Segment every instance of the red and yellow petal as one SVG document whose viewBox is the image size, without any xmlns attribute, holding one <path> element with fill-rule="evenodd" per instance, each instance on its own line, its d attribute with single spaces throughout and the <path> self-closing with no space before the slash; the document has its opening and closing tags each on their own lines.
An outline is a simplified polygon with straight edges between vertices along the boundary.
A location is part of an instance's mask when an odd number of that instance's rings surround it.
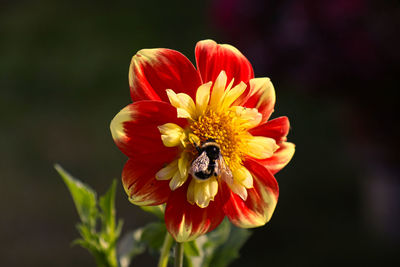
<svg viewBox="0 0 400 267">
<path fill-rule="evenodd" d="M 293 143 L 287 142 L 283 142 L 279 143 L 279 148 L 278 150 L 274 152 L 273 156 L 269 158 L 260 160 L 255 160 L 269 170 L 272 174 L 274 174 L 278 172 L 287 165 L 293 156 L 295 151 L 295 146 Z"/>
<path fill-rule="evenodd" d="M 263 116 L 261 123 L 266 122 L 269 118 L 274 110 L 275 103 L 276 99 L 275 92 L 273 85 L 269 78 L 255 78 L 250 80 L 248 88 L 245 93 L 241 97 L 237 99 L 234 104 L 243 106 L 249 108 L 257 108 L 259 113 L 261 113 Z"/>
<path fill-rule="evenodd" d="M 170 196 L 167 203 L 165 214 L 165 220 L 167 229 L 177 242 L 185 242 L 193 240 L 199 236 L 208 233 L 217 227 L 221 222 L 225 216 L 222 208 L 225 201 L 223 195 L 218 193 L 215 197 L 213 201 L 211 201 L 207 207 L 201 208 L 195 204 L 190 204 L 187 199 L 188 182 L 187 184 L 171 192 Z"/>
<path fill-rule="evenodd" d="M 277 143 L 281 141 L 286 141 L 286 137 L 289 131 L 290 127 L 289 119 L 285 116 L 282 116 L 269 121 L 254 128 L 248 131 L 253 135 L 256 136 L 262 136 L 269 137 L 275 139 Z"/>
<path fill-rule="evenodd" d="M 252 66 L 245 56 L 233 46 L 224 44 L 218 44 L 212 40 L 204 40 L 197 43 L 195 50 L 196 61 L 198 69 L 202 78 L 203 84 L 210 81 L 214 82 L 222 70 L 226 72 L 228 84 L 234 77 L 233 87 L 241 82 L 241 81 L 246 82 L 253 78 L 254 74 Z"/>
<path fill-rule="evenodd" d="M 184 55 L 177 51 L 169 49 L 157 48 L 159 49 L 145 49 L 141 50 L 132 58 L 129 73 L 129 81 L 131 92 L 131 97 L 133 101 L 144 100 L 158 100 L 168 102 L 168 98 L 165 89 L 171 89 L 176 93 L 185 93 L 189 95 L 193 98 L 197 89 L 201 84 L 201 79 L 197 71 L 193 65 Z"/>
<path fill-rule="evenodd" d="M 156 101 L 148 101 L 139 101 L 127 106 L 116 115 L 112 121 L 110 126 L 112 135 L 116 144 L 124 154 L 137 161 L 146 162 L 159 162 L 167 164 L 178 156 L 178 147 L 167 147 L 163 144 L 158 126 L 168 123 L 174 123 L 182 127 L 187 125 L 187 119 L 178 119 L 176 109 L 167 103 Z"/>
<path fill-rule="evenodd" d="M 253 188 L 248 189 L 248 195 L 245 201 L 237 195 L 231 192 L 229 201 L 224 205 L 224 212 L 232 223 L 239 227 L 245 228 L 249 228 L 261 226 L 267 223 L 270 219 L 275 209 L 277 203 L 279 192 L 278 184 L 272 174 L 264 167 L 255 161 L 249 159 L 244 162 L 244 166 L 253 174 Z"/>
<path fill-rule="evenodd" d="M 129 199 L 133 204 L 140 205 L 159 205 L 166 202 L 170 194 L 169 183 L 168 181 L 162 181 L 156 180 L 155 175 L 163 166 L 162 162 L 154 163 L 150 163 L 146 164 L 130 158 L 125 165 L 122 174 L 122 182 L 125 190 L 128 195 Z"/>
</svg>

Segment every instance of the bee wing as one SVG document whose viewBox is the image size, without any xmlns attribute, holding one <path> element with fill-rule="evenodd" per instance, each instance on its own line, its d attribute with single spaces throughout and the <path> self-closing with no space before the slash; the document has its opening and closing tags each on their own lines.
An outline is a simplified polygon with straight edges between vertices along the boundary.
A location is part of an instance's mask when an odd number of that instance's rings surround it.
<svg viewBox="0 0 400 267">
<path fill-rule="evenodd" d="M 203 151 L 192 163 L 190 170 L 190 172 L 192 175 L 198 172 L 202 172 L 207 170 L 209 163 L 209 159 L 205 151 Z"/>
<path fill-rule="evenodd" d="M 217 175 L 220 175 L 222 180 L 223 180 L 229 184 L 232 184 L 233 182 L 233 176 L 232 172 L 228 166 L 227 166 L 225 161 L 221 154 L 221 156 L 216 160 L 216 171 Z"/>
</svg>

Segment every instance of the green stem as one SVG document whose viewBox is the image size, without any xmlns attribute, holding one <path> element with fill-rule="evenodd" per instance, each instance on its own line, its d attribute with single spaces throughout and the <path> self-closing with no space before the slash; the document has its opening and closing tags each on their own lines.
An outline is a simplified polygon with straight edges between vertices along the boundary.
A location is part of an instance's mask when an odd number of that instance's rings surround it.
<svg viewBox="0 0 400 267">
<path fill-rule="evenodd" d="M 184 248 L 183 243 L 181 243 L 177 242 L 175 248 L 175 267 L 182 267 L 183 265 L 183 258 Z"/>
<path fill-rule="evenodd" d="M 169 257 L 169 253 L 172 245 L 173 243 L 173 239 L 171 235 L 167 232 L 165 236 L 164 241 L 162 246 L 160 258 L 158 263 L 158 267 L 167 267 Z"/>
<path fill-rule="evenodd" d="M 114 245 L 112 249 L 110 252 L 107 257 L 108 261 L 110 267 L 117 267 L 119 266 L 117 258 L 116 248 Z"/>
</svg>

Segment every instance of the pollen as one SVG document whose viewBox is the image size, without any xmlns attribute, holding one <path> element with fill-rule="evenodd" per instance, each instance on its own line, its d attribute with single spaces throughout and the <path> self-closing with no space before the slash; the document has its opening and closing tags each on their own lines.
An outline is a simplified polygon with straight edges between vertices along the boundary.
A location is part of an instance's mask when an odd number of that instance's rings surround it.
<svg viewBox="0 0 400 267">
<path fill-rule="evenodd" d="M 228 111 L 219 113 L 209 109 L 205 114 L 199 117 L 198 120 L 193 122 L 190 127 L 194 135 L 199 136 L 200 141 L 204 142 L 208 139 L 212 138 L 220 145 L 221 153 L 229 167 L 238 166 L 235 164 L 240 164 L 242 156 L 241 148 L 243 144 L 242 138 L 246 131 L 240 124 L 235 113 Z"/>
</svg>

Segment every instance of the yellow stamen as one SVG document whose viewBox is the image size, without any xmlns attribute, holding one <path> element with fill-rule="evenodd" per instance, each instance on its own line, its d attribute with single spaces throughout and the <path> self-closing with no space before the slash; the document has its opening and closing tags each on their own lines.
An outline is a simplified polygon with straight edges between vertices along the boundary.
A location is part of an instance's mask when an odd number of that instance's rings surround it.
<svg viewBox="0 0 400 267">
<path fill-rule="evenodd" d="M 218 113 L 212 110 L 208 110 L 204 115 L 199 117 L 199 119 L 191 124 L 190 128 L 195 135 L 203 142 L 210 138 L 215 140 L 221 146 L 221 153 L 229 166 L 234 163 L 241 163 L 241 159 L 242 155 L 241 148 L 243 144 L 242 138 L 245 133 L 245 129 L 241 126 L 234 113 L 230 112 Z"/>
</svg>

